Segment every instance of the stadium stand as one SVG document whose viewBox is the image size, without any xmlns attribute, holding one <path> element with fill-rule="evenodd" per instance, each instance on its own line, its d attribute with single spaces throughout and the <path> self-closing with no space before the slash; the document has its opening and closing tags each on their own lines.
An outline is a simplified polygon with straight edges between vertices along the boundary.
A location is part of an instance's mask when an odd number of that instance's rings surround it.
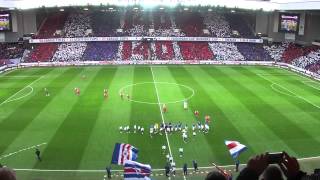
<svg viewBox="0 0 320 180">
<path fill-rule="evenodd" d="M 224 61 L 228 60 L 229 61 L 234 61 L 245 60 L 244 56 L 239 52 L 237 46 L 233 43 L 221 43 L 211 42 L 210 41 L 209 46 L 214 53 L 215 51 L 215 60 L 219 60 Z"/>
<path fill-rule="evenodd" d="M 211 33 L 212 36 L 219 37 L 231 37 L 231 31 L 229 23 L 227 21 L 223 15 L 218 13 L 212 12 L 210 13 L 205 13 L 204 16 L 204 23 Z"/>
<path fill-rule="evenodd" d="M 88 13 L 74 13 L 69 15 L 64 26 L 63 30 L 65 34 L 64 38 L 65 37 L 86 37 L 90 34 L 86 31 L 91 28 L 91 20 Z M 60 44 L 57 50 L 53 56 L 51 61 L 78 61 L 82 59 L 82 56 L 87 46 L 87 43 L 83 42 L 81 42 L 76 43 L 64 43 Z"/>
<path fill-rule="evenodd" d="M 84 53 L 82 57 L 83 60 L 90 61 L 100 61 L 111 60 L 115 60 L 117 55 L 119 43 L 117 42 L 92 42 L 88 43 Z"/>
<path fill-rule="evenodd" d="M 23 44 L 13 43 L 0 43 L 0 50 L 1 48 L 0 55 L 0 59 L 12 59 L 21 58 L 23 54 L 25 48 L 24 48 Z"/>
<path fill-rule="evenodd" d="M 247 60 L 254 60 L 263 61 L 267 61 L 271 59 L 269 55 L 264 49 L 262 44 L 244 43 L 236 43 L 237 47 L 240 52 L 244 57 Z"/>
<path fill-rule="evenodd" d="M 50 15 L 49 16 L 45 21 L 35 38 L 47 38 L 58 37 L 58 36 L 55 32 L 62 29 L 68 13 L 54 13 Z M 29 55 L 27 59 L 25 59 L 29 62 L 49 61 L 59 46 L 56 44 L 51 43 L 52 44 L 40 44 L 35 47 Z"/>
</svg>

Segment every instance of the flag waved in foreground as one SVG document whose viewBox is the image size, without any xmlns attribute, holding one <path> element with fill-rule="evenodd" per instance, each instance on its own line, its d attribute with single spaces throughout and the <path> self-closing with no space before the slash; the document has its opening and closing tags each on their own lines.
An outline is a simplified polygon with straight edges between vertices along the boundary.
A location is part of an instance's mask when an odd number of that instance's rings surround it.
<svg viewBox="0 0 320 180">
<path fill-rule="evenodd" d="M 150 180 L 149 175 L 150 177 L 151 171 L 152 173 L 151 167 L 150 165 L 142 164 L 134 161 L 126 160 L 124 164 L 124 179 L 127 180 L 139 180 L 143 179 L 146 180 Z"/>
<path fill-rule="evenodd" d="M 241 144 L 237 141 L 225 141 L 225 143 L 231 155 L 234 159 L 238 157 L 240 153 L 247 149 L 247 147 L 245 145 Z"/>
<path fill-rule="evenodd" d="M 120 143 L 116 143 L 115 145 L 113 154 L 111 163 L 114 164 L 123 165 L 126 160 L 130 160 L 134 161 L 138 159 L 137 158 L 138 149 L 133 146 L 129 144 Z"/>
</svg>

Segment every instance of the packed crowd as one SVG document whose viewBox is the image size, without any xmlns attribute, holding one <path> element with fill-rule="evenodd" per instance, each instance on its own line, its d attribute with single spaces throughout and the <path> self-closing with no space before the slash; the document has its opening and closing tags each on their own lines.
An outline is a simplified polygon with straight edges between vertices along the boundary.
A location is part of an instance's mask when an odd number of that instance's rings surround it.
<svg viewBox="0 0 320 180">
<path fill-rule="evenodd" d="M 320 60 L 320 48 L 319 50 L 311 52 L 305 56 L 302 56 L 292 61 L 292 64 L 295 66 L 305 69 L 306 69 L 308 65 L 309 66 L 313 64 L 319 64 Z"/>
<path fill-rule="evenodd" d="M 282 57 L 285 50 L 288 48 L 289 44 L 290 43 L 274 43 L 270 45 L 268 45 L 270 46 L 266 45 L 263 46 L 266 51 L 268 52 L 272 59 L 279 62 L 282 61 Z"/>
<path fill-rule="evenodd" d="M 209 30 L 213 36 L 220 37 L 231 37 L 231 29 L 229 24 L 226 20 L 224 16 L 220 14 L 212 12 L 213 13 L 208 13 L 204 14 L 204 23 Z"/>
<path fill-rule="evenodd" d="M 78 61 L 82 60 L 82 58 L 83 54 L 86 49 L 87 45 L 86 43 L 64 43 L 60 44 L 57 50 L 53 56 L 51 61 Z"/>
<path fill-rule="evenodd" d="M 297 44 L 291 43 L 290 43 L 284 52 L 282 56 L 282 60 L 287 63 L 291 63 L 293 60 L 302 56 L 304 56 L 308 54 L 313 51 L 317 50 L 319 48 L 316 46 L 307 46 L 305 47 Z"/>
<path fill-rule="evenodd" d="M 28 62 L 43 62 L 50 61 L 52 58 L 58 47 L 58 45 L 54 43 L 42 43 L 44 44 L 39 44 L 35 46 L 35 47 L 28 56 L 27 59 Z"/>
<path fill-rule="evenodd" d="M 271 59 L 269 55 L 264 49 L 262 45 L 263 44 L 245 43 L 236 43 L 236 45 L 241 54 L 244 56 L 245 60 L 263 61 L 268 61 Z"/>
<path fill-rule="evenodd" d="M 233 44 L 235 43 L 223 43 L 215 42 L 211 42 L 210 41 L 209 46 L 214 53 L 215 55 L 215 60 L 228 61 L 234 61 L 245 60 L 244 56 L 240 53 L 236 45 Z"/>
<path fill-rule="evenodd" d="M 1 51 L 0 52 L 0 59 L 12 59 L 21 58 L 23 54 L 24 50 L 24 48 L 23 44 L 13 43 L 0 43 L 0 47 Z"/>
<path fill-rule="evenodd" d="M 66 21 L 63 29 L 65 37 L 84 37 L 89 36 L 87 30 L 91 28 L 91 23 L 89 15 L 85 13 L 74 13 L 69 16 Z M 86 49 L 87 45 L 88 44 L 84 42 L 80 43 L 76 43 L 64 43 L 60 44 L 57 50 L 53 56 L 51 60 L 52 61 L 78 61 L 82 60 L 82 58 L 83 54 Z"/>
<path fill-rule="evenodd" d="M 82 59 L 86 61 L 97 61 L 114 60 L 116 59 L 118 50 L 119 43 L 117 42 L 92 42 L 88 43 L 86 48 L 83 54 Z"/>
</svg>

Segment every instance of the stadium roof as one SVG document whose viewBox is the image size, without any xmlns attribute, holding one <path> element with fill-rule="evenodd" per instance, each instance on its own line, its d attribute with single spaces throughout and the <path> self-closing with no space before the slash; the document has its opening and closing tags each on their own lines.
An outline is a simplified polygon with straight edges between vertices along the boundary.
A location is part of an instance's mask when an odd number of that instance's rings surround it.
<svg viewBox="0 0 320 180">
<path fill-rule="evenodd" d="M 278 10 L 316 10 L 320 9 L 320 0 L 89 0 L 69 0 L 65 1 L 49 0 L 0 0 L 0 7 L 3 7 L 13 9 L 27 9 L 43 7 L 55 7 L 78 6 L 83 6 L 94 5 L 92 6 L 109 5 L 124 6 L 137 5 L 142 6 L 146 8 L 151 8 L 157 6 L 167 6 L 168 8 L 178 6 L 176 5 L 193 6 L 224 6 L 230 8 L 257 9 L 262 9 L 267 11 Z"/>
</svg>

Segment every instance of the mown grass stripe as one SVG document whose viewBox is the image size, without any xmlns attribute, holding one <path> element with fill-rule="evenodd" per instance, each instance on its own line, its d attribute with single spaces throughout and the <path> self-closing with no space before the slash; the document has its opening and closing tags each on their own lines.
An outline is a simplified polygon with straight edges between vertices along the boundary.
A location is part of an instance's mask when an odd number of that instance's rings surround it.
<svg viewBox="0 0 320 180">
<path fill-rule="evenodd" d="M 165 159 L 164 155 L 161 155 L 161 146 L 167 144 L 166 142 L 165 135 L 161 136 L 157 135 L 152 138 L 149 135 L 149 129 L 150 125 L 156 123 L 160 124 L 162 121 L 160 115 L 159 108 L 157 104 L 146 104 L 131 102 L 130 128 L 133 128 L 134 125 L 138 125 L 143 126 L 145 130 L 144 135 L 139 134 L 141 133 L 133 134 L 128 134 L 128 138 L 130 143 L 140 149 L 139 150 L 141 155 L 139 158 L 142 162 L 147 162 L 156 165 L 160 165 L 165 164 Z M 135 86 L 132 89 L 132 93 L 131 97 L 138 100 L 143 100 L 149 102 L 157 102 L 156 92 L 154 87 L 152 75 L 149 67 L 141 67 L 137 66 L 134 70 L 133 84 L 134 83 L 151 82 L 146 84 Z M 157 158 L 154 158 L 156 154 Z M 148 145 L 145 143 L 148 142 Z"/>
<path fill-rule="evenodd" d="M 196 92 L 195 96 L 189 101 L 189 106 L 192 111 L 198 110 L 201 114 L 201 120 L 203 123 L 203 116 L 207 114 L 222 122 L 218 125 L 215 125 L 214 129 L 208 133 L 205 137 L 207 141 L 210 146 L 213 153 L 218 155 L 215 157 L 216 162 L 221 162 L 225 163 L 226 161 L 225 156 L 227 152 L 227 149 L 220 149 L 217 147 L 224 147 L 224 140 L 237 140 L 249 146 L 247 154 L 246 152 L 242 158 L 247 159 L 249 154 L 253 154 L 252 148 L 250 148 L 250 143 L 244 138 L 242 136 L 238 129 L 232 124 L 230 119 L 228 119 L 225 113 L 218 104 L 211 99 L 210 96 L 203 87 L 203 82 L 199 82 L 194 79 L 193 75 L 189 72 L 183 67 L 179 68 L 169 68 L 170 72 L 175 79 L 177 83 L 188 85 L 194 88 Z M 180 90 L 185 93 L 184 89 Z M 227 132 L 229 133 L 222 133 Z M 219 145 L 216 144 L 219 143 Z"/>
<path fill-rule="evenodd" d="M 316 120 L 320 120 L 319 117 L 319 108 L 316 107 L 300 98 L 296 97 L 281 95 L 281 97 L 287 101 L 302 112 L 308 113 L 308 115 L 313 117 Z M 274 82 L 278 84 L 279 82 L 280 87 L 283 86 L 283 87 L 289 89 L 291 92 L 292 88 L 287 88 L 287 82 L 296 88 L 302 88 L 299 86 L 306 86 L 296 79 L 300 77 L 294 76 L 289 77 L 291 78 L 280 78 L 276 76 L 271 76 L 269 77 L 262 78 L 256 79 L 257 78 L 251 79 L 256 82 L 260 82 L 260 84 L 266 86 L 264 87 L 269 88 L 270 82 Z M 255 74 L 252 69 L 248 68 L 244 68 L 248 70 L 249 71 L 244 71 L 242 72 L 248 76 L 254 76 Z M 277 80 L 275 81 L 271 78 L 276 78 Z M 293 94 L 293 96 L 296 96 L 296 94 Z M 271 80 L 270 81 L 266 80 L 267 79 Z M 292 94 L 289 92 L 288 92 L 288 93 Z"/>
<path fill-rule="evenodd" d="M 20 134 L 32 121 L 42 110 L 55 96 L 53 93 L 52 96 L 44 98 L 42 90 L 19 106 L 16 110 L 0 123 L 0 154 L 2 154 L 5 150 Z M 58 93 L 76 74 L 82 71 L 78 69 L 71 69 L 66 71 L 53 80 L 50 84 L 50 86 L 56 86 Z"/>
<path fill-rule="evenodd" d="M 216 67 L 215 72 L 226 78 L 219 78 L 218 80 L 226 87 L 238 87 L 236 88 L 229 88 L 229 92 L 237 96 L 240 101 L 254 114 L 258 117 L 258 119 L 262 122 L 290 147 L 290 149 L 294 150 L 298 155 L 303 156 L 312 154 L 317 155 L 320 144 L 310 135 L 295 124 L 290 121 L 285 115 L 273 106 L 267 103 L 265 99 L 259 97 L 256 92 L 242 84 L 237 81 L 234 76 L 229 76 L 229 74 L 217 68 Z M 249 72 L 245 69 L 239 70 L 237 78 L 241 77 L 239 75 L 247 77 L 248 79 L 252 79 L 255 75 L 255 74 Z M 306 146 L 313 146 L 307 154 L 305 147 L 300 143 L 305 143 Z M 255 102 L 260 102 L 259 106 L 255 105 Z M 264 113 L 261 113 L 262 108 Z M 262 77 L 255 77 L 260 79 Z M 295 133 L 289 133 L 293 131 Z"/>
<path fill-rule="evenodd" d="M 36 71 L 34 71 L 31 75 L 35 77 L 14 78 L 16 79 L 8 78 L 1 78 L 6 76 L 0 76 L 0 103 L 1 103 L 11 96 L 12 95 L 20 90 L 35 80 L 39 78 L 39 77 L 48 73 L 53 69 L 43 69 Z"/>
<path fill-rule="evenodd" d="M 103 89 L 107 87 L 107 83 L 111 82 L 117 69 L 116 67 L 114 68 L 108 68 L 100 69 L 86 89 L 82 90 L 79 100 L 75 103 L 73 107 L 65 119 L 56 132 L 54 136 L 43 153 L 43 157 L 44 161 L 36 164 L 34 168 L 49 168 L 54 169 L 58 168 L 69 169 L 76 169 L 79 167 L 83 154 L 88 143 L 89 138 L 92 130 L 98 117 L 99 111 L 103 102 Z"/>
</svg>

